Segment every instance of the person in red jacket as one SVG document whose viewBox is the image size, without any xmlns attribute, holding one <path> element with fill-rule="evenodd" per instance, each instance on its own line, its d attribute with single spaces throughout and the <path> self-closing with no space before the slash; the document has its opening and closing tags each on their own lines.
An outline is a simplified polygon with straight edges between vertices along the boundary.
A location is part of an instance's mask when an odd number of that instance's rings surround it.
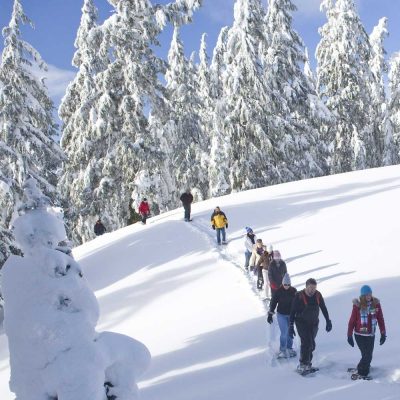
<svg viewBox="0 0 400 400">
<path fill-rule="evenodd" d="M 143 198 L 142 202 L 140 203 L 138 211 L 142 218 L 141 220 L 142 224 L 146 224 L 146 221 L 147 219 L 150 215 L 150 209 L 149 205 L 147 201 L 147 198 Z"/>
<path fill-rule="evenodd" d="M 349 345 L 354 347 L 353 332 L 362 357 L 357 367 L 358 374 L 363 377 L 368 376 L 373 353 L 374 346 L 376 325 L 378 324 L 381 333 L 380 342 L 382 346 L 386 340 L 386 332 L 382 308 L 378 299 L 372 296 L 372 290 L 367 284 L 361 287 L 359 299 L 353 299 L 353 306 L 351 315 L 349 320 L 347 336 Z"/>
</svg>

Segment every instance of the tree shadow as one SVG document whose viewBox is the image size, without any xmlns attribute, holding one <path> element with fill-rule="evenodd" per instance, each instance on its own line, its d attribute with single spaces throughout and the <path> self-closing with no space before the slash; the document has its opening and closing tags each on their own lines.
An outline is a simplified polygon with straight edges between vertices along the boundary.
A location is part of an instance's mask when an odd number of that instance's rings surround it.
<svg viewBox="0 0 400 400">
<path fill-rule="evenodd" d="M 319 267 L 314 268 L 309 270 L 303 271 L 302 272 L 290 275 L 291 279 L 292 278 L 304 275 L 310 274 L 313 272 L 319 271 L 325 269 L 338 265 L 338 263 L 332 263 L 334 264 L 330 264 Z M 312 254 L 314 253 L 309 253 Z"/>
</svg>

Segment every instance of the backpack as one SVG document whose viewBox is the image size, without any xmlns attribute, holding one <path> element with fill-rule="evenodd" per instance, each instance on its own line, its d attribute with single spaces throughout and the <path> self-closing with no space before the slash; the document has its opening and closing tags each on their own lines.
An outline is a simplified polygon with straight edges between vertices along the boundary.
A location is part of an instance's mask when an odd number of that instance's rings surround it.
<svg viewBox="0 0 400 400">
<path fill-rule="evenodd" d="M 307 296 L 304 291 L 303 289 L 301 292 L 301 296 L 305 306 L 309 305 L 308 304 Z M 319 307 L 321 295 L 319 291 L 316 291 L 316 300 Z"/>
</svg>

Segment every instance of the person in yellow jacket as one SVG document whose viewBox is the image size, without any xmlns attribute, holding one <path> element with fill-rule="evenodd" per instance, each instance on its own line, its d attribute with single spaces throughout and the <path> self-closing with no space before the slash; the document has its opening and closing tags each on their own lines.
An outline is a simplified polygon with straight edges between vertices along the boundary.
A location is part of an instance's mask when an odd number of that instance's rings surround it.
<svg viewBox="0 0 400 400">
<path fill-rule="evenodd" d="M 224 212 L 221 211 L 220 207 L 216 207 L 214 211 L 211 216 L 211 221 L 212 229 L 216 230 L 217 236 L 217 242 L 219 246 L 221 243 L 221 234 L 222 236 L 222 244 L 226 244 L 227 243 L 226 238 L 226 230 L 228 227 L 228 221 L 226 216 Z"/>
</svg>

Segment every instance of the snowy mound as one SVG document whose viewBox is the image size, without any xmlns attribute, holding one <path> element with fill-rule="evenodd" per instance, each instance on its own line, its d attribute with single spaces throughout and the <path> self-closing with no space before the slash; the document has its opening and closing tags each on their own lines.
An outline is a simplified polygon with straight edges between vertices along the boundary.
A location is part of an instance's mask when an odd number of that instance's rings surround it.
<svg viewBox="0 0 400 400">
<path fill-rule="evenodd" d="M 95 329 L 99 316 L 99 309 L 97 300 L 84 277 L 80 266 L 73 258 L 55 249 L 57 244 L 67 238 L 62 222 L 50 212 L 45 201 L 31 201 L 33 191 L 31 186 L 35 184 L 31 180 L 24 191 L 28 198 L 24 208 L 26 212 L 15 221 L 15 236 L 23 251 L 25 257 L 13 256 L 8 259 L 3 269 L 3 291 L 5 302 L 5 315 L 4 324 L 9 343 L 11 373 L 10 388 L 16 395 L 19 400 L 74 400 L 78 399 L 103 400 L 107 394 L 111 399 L 113 395 L 122 400 L 132 400 L 137 398 L 136 380 L 148 366 L 150 358 L 147 348 L 141 343 L 128 337 L 108 332 L 98 334 Z"/>
<path fill-rule="evenodd" d="M 265 399 L 266 395 L 286 400 L 294 398 L 331 400 L 361 397 L 368 399 L 397 398 L 400 386 L 400 361 L 397 344 L 400 331 L 395 297 L 400 283 L 397 243 L 400 232 L 397 215 L 400 196 L 400 166 L 394 166 L 291 183 L 239 193 L 193 205 L 193 223 L 184 222 L 182 208 L 150 219 L 147 226 L 137 224 L 102 236 L 74 250 L 74 255 L 100 304 L 100 318 L 96 327 L 135 337 L 149 347 L 153 363 L 138 383 L 142 400 Z M 323 323 L 318 334 L 313 364 L 321 368 L 317 376 L 305 378 L 295 373 L 297 359 L 277 361 L 275 356 L 279 346 L 279 330 L 275 321 L 271 326 L 266 323 L 266 310 L 250 278 L 243 271 L 245 226 L 251 226 L 259 237 L 279 250 L 286 262 L 294 286 L 301 290 L 307 278 L 314 277 L 325 299 L 334 328 L 326 334 Z M 387 341 L 382 347 L 376 341 L 371 373 L 373 381 L 351 381 L 346 368 L 356 366 L 360 357 L 358 349 L 349 347 L 346 338 L 353 297 L 358 297 L 360 286 L 369 284 L 381 302 L 387 329 Z M 215 232 L 210 229 L 210 214 L 218 204 L 229 219 L 228 245 L 222 249 L 216 246 Z M 9 374 L 5 335 L 0 335 L 0 398 L 6 400 L 14 399 L 7 389 Z M 131 357 L 129 352 L 116 353 L 115 357 Z M 107 343 L 107 333 L 97 339 Z M 296 336 L 295 346 L 298 351 L 299 342 Z"/>
</svg>

